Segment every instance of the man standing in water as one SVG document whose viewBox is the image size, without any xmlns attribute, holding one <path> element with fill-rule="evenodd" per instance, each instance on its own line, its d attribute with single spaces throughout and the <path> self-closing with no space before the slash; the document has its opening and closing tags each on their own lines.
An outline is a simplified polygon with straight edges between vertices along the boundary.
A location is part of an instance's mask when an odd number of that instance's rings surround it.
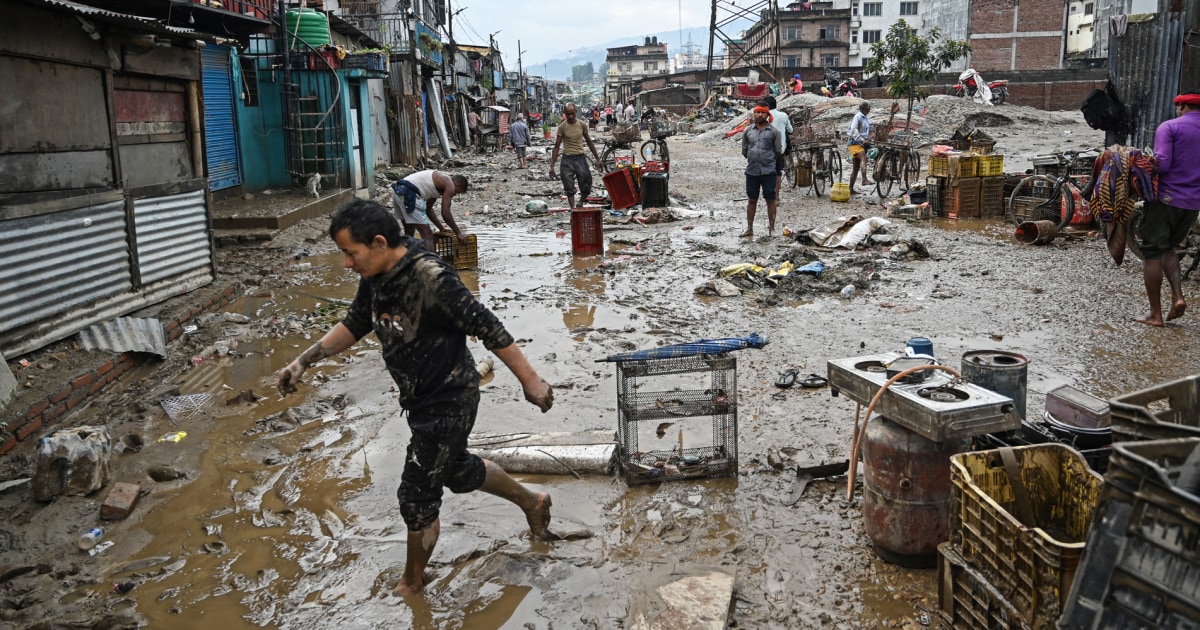
<svg viewBox="0 0 1200 630">
<path fill-rule="evenodd" d="M 276 374 L 282 394 L 294 392 L 305 369 L 348 348 L 372 330 L 381 343 L 384 362 L 396 385 L 401 406 L 407 413 L 411 434 L 398 494 L 401 514 L 408 528 L 406 565 L 395 595 L 420 593 L 430 578 L 424 573 L 439 537 L 443 486 L 458 494 L 481 490 L 513 502 L 524 511 L 533 538 L 547 538 L 552 503 L 549 494 L 534 492 L 510 477 L 499 465 L 467 452 L 467 439 L 474 425 L 480 399 L 479 376 L 466 343 L 467 336 L 478 337 L 519 379 L 526 399 L 546 413 L 554 403 L 551 387 L 538 375 L 497 317 L 471 295 L 453 268 L 410 237 L 402 236 L 397 222 L 384 207 L 372 201 L 354 200 L 335 213 L 328 232 L 345 257 L 344 265 L 361 276 L 358 292 L 345 317 L 317 342 Z"/>
<path fill-rule="evenodd" d="M 1144 261 L 1144 283 L 1150 306 L 1149 315 L 1134 321 L 1158 327 L 1185 314 L 1187 306 L 1181 287 L 1180 260 L 1174 248 L 1186 239 L 1197 218 L 1200 207 L 1200 163 L 1188 157 L 1200 141 L 1200 91 L 1192 91 L 1175 97 L 1177 117 L 1160 124 L 1156 131 L 1154 149 L 1158 172 L 1158 200 L 1146 203 L 1139 233 Z M 1164 276 L 1171 290 L 1171 304 L 1164 321 L 1161 302 L 1161 289 Z"/>
</svg>

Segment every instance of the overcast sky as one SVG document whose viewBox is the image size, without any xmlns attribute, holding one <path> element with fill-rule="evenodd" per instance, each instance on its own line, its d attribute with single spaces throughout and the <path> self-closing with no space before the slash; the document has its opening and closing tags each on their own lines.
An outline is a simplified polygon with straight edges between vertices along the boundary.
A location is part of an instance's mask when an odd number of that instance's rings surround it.
<svg viewBox="0 0 1200 630">
<path fill-rule="evenodd" d="M 487 45 L 489 35 L 493 33 L 504 56 L 506 68 L 515 70 L 517 63 L 517 43 L 519 39 L 524 65 L 535 65 L 577 48 L 593 47 L 615 39 L 674 30 L 685 28 L 708 25 L 711 17 L 711 3 L 707 0 L 596 0 L 580 2 L 545 0 L 450 0 L 451 11 L 463 10 L 453 18 L 454 37 L 457 42 L 478 45 Z M 668 54 L 678 53 L 679 43 L 671 38 L 668 42 Z"/>
</svg>

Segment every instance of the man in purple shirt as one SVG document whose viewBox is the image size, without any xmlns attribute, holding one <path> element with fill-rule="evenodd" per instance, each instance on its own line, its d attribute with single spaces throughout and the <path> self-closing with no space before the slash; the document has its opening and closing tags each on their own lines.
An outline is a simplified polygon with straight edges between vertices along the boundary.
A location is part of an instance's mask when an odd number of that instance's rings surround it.
<svg viewBox="0 0 1200 630">
<path fill-rule="evenodd" d="M 1158 200 L 1146 203 L 1139 231 L 1144 257 L 1144 282 L 1151 310 L 1148 315 L 1134 321 L 1158 327 L 1185 314 L 1187 305 L 1182 292 L 1180 262 L 1175 247 L 1186 239 L 1200 212 L 1200 163 L 1189 151 L 1200 145 L 1200 91 L 1192 91 L 1175 97 L 1177 117 L 1162 123 L 1156 130 L 1154 147 L 1159 179 Z M 1161 303 L 1161 286 L 1165 276 L 1171 290 L 1171 304 L 1164 321 Z"/>
</svg>

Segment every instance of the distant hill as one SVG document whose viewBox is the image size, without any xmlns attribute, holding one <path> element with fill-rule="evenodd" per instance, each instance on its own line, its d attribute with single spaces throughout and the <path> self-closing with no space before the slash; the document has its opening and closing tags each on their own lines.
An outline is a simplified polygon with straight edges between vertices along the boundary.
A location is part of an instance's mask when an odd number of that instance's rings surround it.
<svg viewBox="0 0 1200 630">
<path fill-rule="evenodd" d="M 681 49 L 680 40 L 686 45 L 690 35 L 692 43 L 703 53 L 707 53 L 709 38 L 709 29 L 707 25 L 702 27 L 696 27 L 627 37 L 584 48 L 577 48 L 568 53 L 560 53 L 551 59 L 525 65 L 528 73 L 538 75 L 545 73 L 545 78 L 556 80 L 570 80 L 572 67 L 591 61 L 597 71 L 605 62 L 608 48 L 640 44 L 644 42 L 646 37 L 657 37 L 659 42 L 668 44 L 668 54 L 673 58 Z M 734 28 L 727 26 L 722 28 L 723 32 L 728 33 L 749 27 L 753 22 L 747 21 L 745 25 Z M 714 54 L 720 55 L 724 47 L 719 38 L 714 41 Z"/>
</svg>

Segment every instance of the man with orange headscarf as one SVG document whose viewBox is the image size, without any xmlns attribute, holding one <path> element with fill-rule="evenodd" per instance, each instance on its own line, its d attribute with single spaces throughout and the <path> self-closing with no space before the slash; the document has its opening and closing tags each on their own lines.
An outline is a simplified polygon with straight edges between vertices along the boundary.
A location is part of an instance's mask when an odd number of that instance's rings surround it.
<svg viewBox="0 0 1200 630">
<path fill-rule="evenodd" d="M 1158 327 L 1185 314 L 1187 305 L 1182 292 L 1180 264 L 1175 247 L 1186 239 L 1200 212 L 1200 164 L 1190 154 L 1200 143 L 1200 91 L 1191 91 L 1175 97 L 1177 117 L 1160 124 L 1156 131 L 1154 149 L 1158 172 L 1158 199 L 1145 203 L 1143 219 L 1138 229 L 1144 261 L 1144 282 L 1151 313 L 1134 321 Z M 1171 304 L 1164 321 L 1161 302 L 1161 289 L 1164 276 L 1170 286 Z"/>
<path fill-rule="evenodd" d="M 746 129 L 742 136 L 741 151 L 748 162 L 745 170 L 746 190 L 748 198 L 747 211 L 747 230 L 739 236 L 743 238 L 753 237 L 753 225 L 760 193 L 767 203 L 768 219 L 768 234 L 773 235 L 778 204 L 776 186 L 776 163 L 783 150 L 782 137 L 770 123 L 771 119 L 770 109 L 766 103 L 760 101 L 753 109 L 752 118 L 754 125 Z"/>
</svg>

